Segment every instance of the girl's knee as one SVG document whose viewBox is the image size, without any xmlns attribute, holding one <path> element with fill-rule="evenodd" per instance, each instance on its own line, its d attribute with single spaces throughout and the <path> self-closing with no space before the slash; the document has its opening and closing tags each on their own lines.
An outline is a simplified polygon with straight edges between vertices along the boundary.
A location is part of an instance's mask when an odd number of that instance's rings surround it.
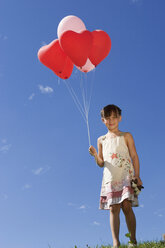
<svg viewBox="0 0 165 248">
<path fill-rule="evenodd" d="M 132 205 L 130 201 L 126 199 L 126 201 L 125 199 L 122 203 L 122 209 L 125 215 L 129 214 L 132 210 Z"/>
</svg>

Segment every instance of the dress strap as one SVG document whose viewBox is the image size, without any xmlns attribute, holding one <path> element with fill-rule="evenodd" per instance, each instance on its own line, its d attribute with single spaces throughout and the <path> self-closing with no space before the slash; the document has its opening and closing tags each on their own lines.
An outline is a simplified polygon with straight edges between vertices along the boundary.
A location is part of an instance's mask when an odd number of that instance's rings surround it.
<svg viewBox="0 0 165 248">
<path fill-rule="evenodd" d="M 120 136 L 124 136 L 125 132 L 121 132 L 120 135 Z"/>
</svg>

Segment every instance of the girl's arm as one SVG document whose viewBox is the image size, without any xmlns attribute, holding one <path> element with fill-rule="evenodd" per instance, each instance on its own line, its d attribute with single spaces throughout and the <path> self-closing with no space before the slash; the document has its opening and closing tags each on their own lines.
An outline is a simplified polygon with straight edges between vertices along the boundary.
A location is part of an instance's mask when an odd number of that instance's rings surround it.
<svg viewBox="0 0 165 248">
<path fill-rule="evenodd" d="M 101 167 L 105 166 L 104 165 L 104 163 L 102 151 L 102 145 L 99 138 L 98 138 L 97 142 L 98 152 L 98 154 L 96 150 L 93 146 L 91 146 L 89 147 L 89 151 L 92 156 L 94 156 L 95 159 L 97 164 Z"/>
<path fill-rule="evenodd" d="M 131 158 L 133 163 L 134 169 L 134 175 L 138 180 L 138 184 L 141 184 L 142 186 L 142 182 L 140 178 L 140 171 L 139 158 L 137 154 L 134 140 L 132 135 L 130 134 L 132 133 L 127 132 L 125 136 L 126 138 L 127 144 Z"/>
</svg>

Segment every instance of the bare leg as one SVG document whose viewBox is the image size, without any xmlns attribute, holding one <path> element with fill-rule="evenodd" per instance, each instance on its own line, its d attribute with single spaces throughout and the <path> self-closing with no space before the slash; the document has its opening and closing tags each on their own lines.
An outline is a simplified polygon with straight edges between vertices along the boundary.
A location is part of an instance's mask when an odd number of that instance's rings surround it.
<svg viewBox="0 0 165 248">
<path fill-rule="evenodd" d="M 113 247 L 118 248 L 120 244 L 119 237 L 120 221 L 119 215 L 120 211 L 120 204 L 115 204 L 110 207 L 110 225 L 112 234 L 113 242 Z"/>
<path fill-rule="evenodd" d="M 122 205 L 122 209 L 125 216 L 126 221 L 128 229 L 128 230 L 131 234 L 131 241 L 136 244 L 137 243 L 136 238 L 136 219 L 134 213 L 132 209 L 131 203 L 130 201 L 126 199 L 126 200 L 123 201 Z"/>
</svg>

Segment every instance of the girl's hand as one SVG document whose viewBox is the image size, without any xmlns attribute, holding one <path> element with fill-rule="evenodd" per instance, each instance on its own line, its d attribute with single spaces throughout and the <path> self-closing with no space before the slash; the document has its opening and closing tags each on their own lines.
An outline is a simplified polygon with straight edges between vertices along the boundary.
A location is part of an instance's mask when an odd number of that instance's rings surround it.
<svg viewBox="0 0 165 248">
<path fill-rule="evenodd" d="M 133 178 L 138 180 L 137 186 L 139 186 L 143 185 L 143 183 L 140 178 L 140 177 L 135 176 L 135 177 Z"/>
<path fill-rule="evenodd" d="M 96 149 L 92 146 L 90 146 L 89 149 L 89 153 L 93 156 L 97 155 L 97 153 Z"/>
</svg>

